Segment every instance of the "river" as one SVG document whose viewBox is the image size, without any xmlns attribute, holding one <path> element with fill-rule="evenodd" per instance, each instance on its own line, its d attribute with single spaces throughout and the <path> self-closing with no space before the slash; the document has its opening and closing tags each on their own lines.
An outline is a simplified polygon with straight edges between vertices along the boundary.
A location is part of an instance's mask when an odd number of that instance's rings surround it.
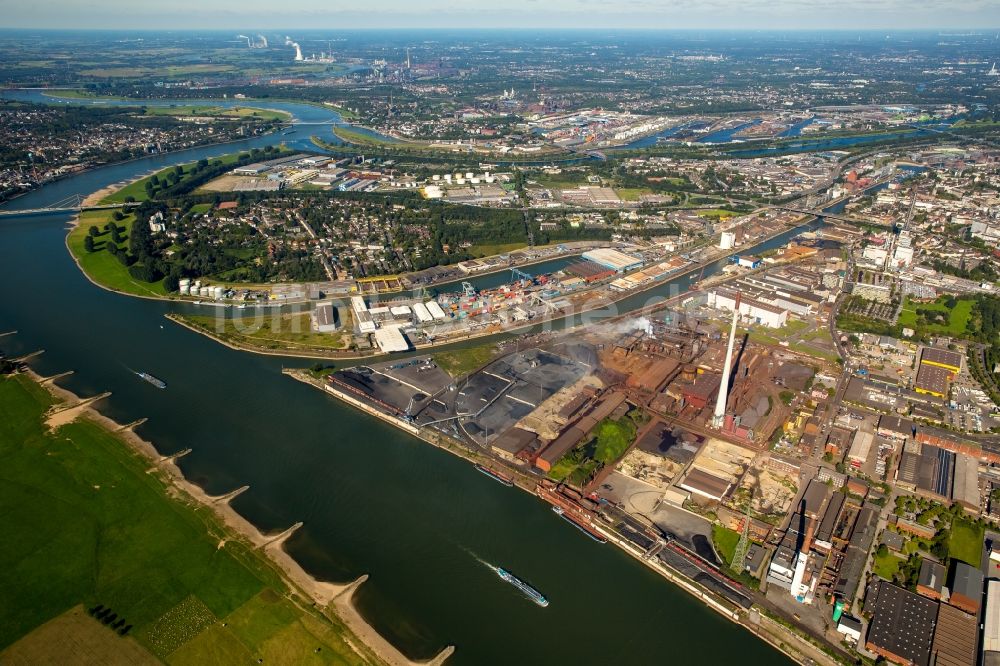
<svg viewBox="0 0 1000 666">
<path fill-rule="evenodd" d="M 178 461 L 186 476 L 212 493 L 224 493 L 247 483 L 251 488 L 233 502 L 236 509 L 264 530 L 280 529 L 302 520 L 304 525 L 287 544 L 290 552 L 310 573 L 341 582 L 371 574 L 356 596 L 363 615 L 412 658 L 428 658 L 449 643 L 458 647 L 451 664 L 644 664 L 787 663 L 779 653 L 691 598 L 616 548 L 591 541 L 553 514 L 543 501 L 491 481 L 468 464 L 280 374 L 282 366 L 306 366 L 304 361 L 236 352 L 165 320 L 163 315 L 181 306 L 118 295 L 95 287 L 77 270 L 64 245 L 69 214 L 0 217 L 0 279 L 6 285 L 0 305 L 0 332 L 17 329 L 18 335 L 0 338 L 0 346 L 12 354 L 45 349 L 32 365 L 43 375 L 74 370 L 61 384 L 86 397 L 109 389 L 113 395 L 99 406 L 102 412 L 123 423 L 148 416 L 138 432 L 167 454 L 190 447 L 192 452 Z M 296 134 L 260 137 L 230 145 L 201 148 L 99 169 L 51 184 L 9 203 L 7 208 L 32 209 L 74 194 L 85 194 L 158 168 L 281 141 L 303 148 L 313 130 L 306 126 Z M 553 603 L 540 609 L 501 581 L 481 561 L 502 565 L 538 587 Z M 313 106 L 269 102 L 263 106 L 292 111 L 299 121 L 338 122 L 333 113 Z M 152 372 L 170 385 L 163 392 L 134 377 L 129 368 Z"/>
</svg>

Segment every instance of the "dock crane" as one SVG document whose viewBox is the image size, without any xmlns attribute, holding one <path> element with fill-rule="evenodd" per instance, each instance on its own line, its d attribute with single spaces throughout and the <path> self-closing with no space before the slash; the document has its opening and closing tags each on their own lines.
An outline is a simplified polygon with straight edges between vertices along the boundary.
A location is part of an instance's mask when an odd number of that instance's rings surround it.
<svg viewBox="0 0 1000 666">
<path fill-rule="evenodd" d="M 529 281 L 533 281 L 534 277 L 530 274 L 516 268 L 511 269 L 512 280 L 523 279 Z"/>
</svg>

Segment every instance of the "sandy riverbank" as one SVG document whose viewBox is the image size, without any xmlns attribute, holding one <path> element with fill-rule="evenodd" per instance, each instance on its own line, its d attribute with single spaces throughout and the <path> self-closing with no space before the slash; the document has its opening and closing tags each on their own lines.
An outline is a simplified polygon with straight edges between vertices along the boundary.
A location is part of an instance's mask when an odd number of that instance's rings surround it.
<svg viewBox="0 0 1000 666">
<path fill-rule="evenodd" d="M 162 456 L 151 443 L 137 435 L 130 426 L 123 426 L 94 409 L 94 404 L 111 395 L 106 393 L 85 400 L 29 369 L 28 375 L 58 400 L 46 416 L 46 424 L 54 429 L 80 418 L 88 418 L 116 435 L 130 448 L 151 463 L 153 470 L 160 472 L 169 485 L 169 492 L 182 501 L 193 501 L 210 509 L 234 537 L 247 541 L 256 549 L 265 554 L 291 589 L 301 592 L 319 607 L 335 613 L 379 659 L 392 666 L 423 666 L 443 663 L 455 650 L 450 645 L 429 662 L 418 662 L 409 659 L 376 631 L 363 617 L 353 603 L 353 595 L 359 585 L 367 579 L 367 575 L 347 584 L 323 581 L 308 573 L 284 548 L 284 543 L 302 524 L 298 523 L 278 534 L 265 534 L 233 508 L 228 502 L 246 488 L 218 497 L 209 495 L 199 486 L 186 479 L 174 460 L 180 456 Z"/>
<path fill-rule="evenodd" d="M 134 181 L 123 181 L 107 186 L 92 193 L 82 200 L 81 207 L 86 208 L 91 206 L 95 206 L 100 204 L 104 198 L 123 188 Z M 135 179 L 136 180 L 146 177 L 146 174 Z"/>
</svg>

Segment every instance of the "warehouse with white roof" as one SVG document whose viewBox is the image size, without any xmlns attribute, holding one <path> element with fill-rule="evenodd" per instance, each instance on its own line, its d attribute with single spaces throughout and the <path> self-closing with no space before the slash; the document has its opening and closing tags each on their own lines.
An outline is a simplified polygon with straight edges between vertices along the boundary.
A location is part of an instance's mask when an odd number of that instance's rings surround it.
<svg viewBox="0 0 1000 666">
<path fill-rule="evenodd" d="M 418 322 L 422 324 L 432 322 L 433 318 L 428 309 L 424 304 L 418 302 L 413 304 L 413 312 Z"/>
<path fill-rule="evenodd" d="M 409 350 L 410 346 L 408 341 L 403 334 L 399 327 L 392 326 L 384 326 L 374 332 L 375 342 L 382 351 L 387 353 L 392 352 L 401 352 Z"/>
<path fill-rule="evenodd" d="M 430 315 L 436 320 L 443 320 L 447 318 L 445 313 L 439 304 L 435 301 L 428 301 L 425 305 Z"/>
<path fill-rule="evenodd" d="M 626 254 L 617 250 L 609 248 L 601 248 L 582 253 L 582 258 L 614 270 L 619 273 L 623 273 L 638 268 L 642 266 L 643 262 L 641 258 Z"/>
</svg>

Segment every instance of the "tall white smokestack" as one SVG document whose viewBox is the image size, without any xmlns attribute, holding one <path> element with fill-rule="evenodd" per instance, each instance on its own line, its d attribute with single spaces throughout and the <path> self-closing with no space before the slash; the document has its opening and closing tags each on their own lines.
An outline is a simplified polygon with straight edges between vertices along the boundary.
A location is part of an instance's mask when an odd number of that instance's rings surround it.
<svg viewBox="0 0 1000 666">
<path fill-rule="evenodd" d="M 731 370 L 732 357 L 734 349 L 736 330 L 741 304 L 741 295 L 738 291 L 736 298 L 726 356 L 714 414 L 711 425 L 715 428 L 721 428 L 723 424 L 728 397 L 728 392 Z"/>
</svg>

